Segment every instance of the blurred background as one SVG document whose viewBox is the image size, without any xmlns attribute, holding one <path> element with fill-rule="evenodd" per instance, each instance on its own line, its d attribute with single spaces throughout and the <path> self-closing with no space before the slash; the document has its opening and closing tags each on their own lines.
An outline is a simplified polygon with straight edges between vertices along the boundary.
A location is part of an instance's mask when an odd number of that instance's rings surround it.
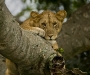
<svg viewBox="0 0 90 75">
<path fill-rule="evenodd" d="M 36 11 L 40 13 L 41 12 L 44 10 L 51 10 L 55 12 L 56 12 L 60 10 L 64 10 L 63 9 L 67 11 L 67 19 L 70 17 L 73 12 L 86 4 L 90 3 L 90 0 L 5 0 L 5 2 L 8 8 L 12 14 L 16 19 L 19 23 L 21 23 L 25 20 L 30 16 L 30 12 L 32 11 Z M 78 55 L 71 59 L 66 60 L 66 67 L 69 69 L 75 68 L 79 68 L 83 71 L 89 72 L 88 73 L 88 75 L 90 75 L 90 51 L 86 51 L 88 52 L 84 52 Z"/>
</svg>

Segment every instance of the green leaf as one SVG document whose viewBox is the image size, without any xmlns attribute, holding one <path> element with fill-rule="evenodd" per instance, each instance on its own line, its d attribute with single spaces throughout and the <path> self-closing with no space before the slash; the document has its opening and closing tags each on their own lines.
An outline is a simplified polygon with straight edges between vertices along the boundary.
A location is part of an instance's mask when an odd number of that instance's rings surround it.
<svg viewBox="0 0 90 75">
<path fill-rule="evenodd" d="M 62 48 L 60 48 L 56 50 L 58 52 L 62 54 L 64 51 L 64 49 Z"/>
</svg>

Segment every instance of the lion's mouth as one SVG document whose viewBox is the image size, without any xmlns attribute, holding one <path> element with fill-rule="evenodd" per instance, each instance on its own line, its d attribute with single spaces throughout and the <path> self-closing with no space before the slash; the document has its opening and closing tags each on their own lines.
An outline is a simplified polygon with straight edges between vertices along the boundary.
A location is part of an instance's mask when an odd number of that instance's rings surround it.
<svg viewBox="0 0 90 75">
<path fill-rule="evenodd" d="M 54 40 L 58 37 L 56 36 L 51 36 L 53 37 L 47 36 L 45 36 L 45 39 L 48 40 Z"/>
</svg>

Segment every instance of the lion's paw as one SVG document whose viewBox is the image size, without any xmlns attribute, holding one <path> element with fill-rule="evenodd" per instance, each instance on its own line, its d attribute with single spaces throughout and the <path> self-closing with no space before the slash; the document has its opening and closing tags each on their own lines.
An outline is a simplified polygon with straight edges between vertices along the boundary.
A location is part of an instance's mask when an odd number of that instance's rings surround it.
<svg viewBox="0 0 90 75">
<path fill-rule="evenodd" d="M 46 36 L 45 35 L 45 31 L 42 29 L 38 27 L 34 27 L 34 28 L 33 32 L 37 34 L 42 37 Z"/>
</svg>

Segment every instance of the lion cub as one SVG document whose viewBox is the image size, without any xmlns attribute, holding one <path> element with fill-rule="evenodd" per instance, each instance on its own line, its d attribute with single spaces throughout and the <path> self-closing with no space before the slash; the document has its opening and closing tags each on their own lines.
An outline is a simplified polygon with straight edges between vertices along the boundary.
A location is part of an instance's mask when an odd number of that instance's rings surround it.
<svg viewBox="0 0 90 75">
<path fill-rule="evenodd" d="M 53 49 L 58 49 L 58 46 L 56 41 L 54 40 L 56 39 L 58 34 L 60 31 L 61 30 L 63 21 L 67 14 L 65 10 L 62 10 L 56 13 L 55 13 L 51 11 L 47 10 L 48 11 L 45 11 L 40 14 L 36 12 L 32 11 L 31 13 L 31 17 L 24 22 L 21 26 L 23 29 L 30 30 L 40 35 L 41 36 L 42 36 L 52 44 Z"/>
<path fill-rule="evenodd" d="M 47 40 L 52 44 L 53 49 L 58 49 L 58 46 L 56 41 L 54 40 L 56 39 L 58 34 L 60 31 L 61 30 L 63 21 L 66 16 L 66 11 L 62 10 L 56 13 L 53 12 L 48 10 L 49 11 L 45 11 L 40 14 L 36 12 L 32 11 L 34 12 L 31 12 L 31 17 L 22 23 L 21 26 L 23 29 L 32 31 L 33 32 L 38 34 L 43 37 Z M 17 66 L 12 62 L 10 60 L 6 59 L 7 70 L 6 71 L 6 75 L 20 75 L 18 71 Z"/>
</svg>

